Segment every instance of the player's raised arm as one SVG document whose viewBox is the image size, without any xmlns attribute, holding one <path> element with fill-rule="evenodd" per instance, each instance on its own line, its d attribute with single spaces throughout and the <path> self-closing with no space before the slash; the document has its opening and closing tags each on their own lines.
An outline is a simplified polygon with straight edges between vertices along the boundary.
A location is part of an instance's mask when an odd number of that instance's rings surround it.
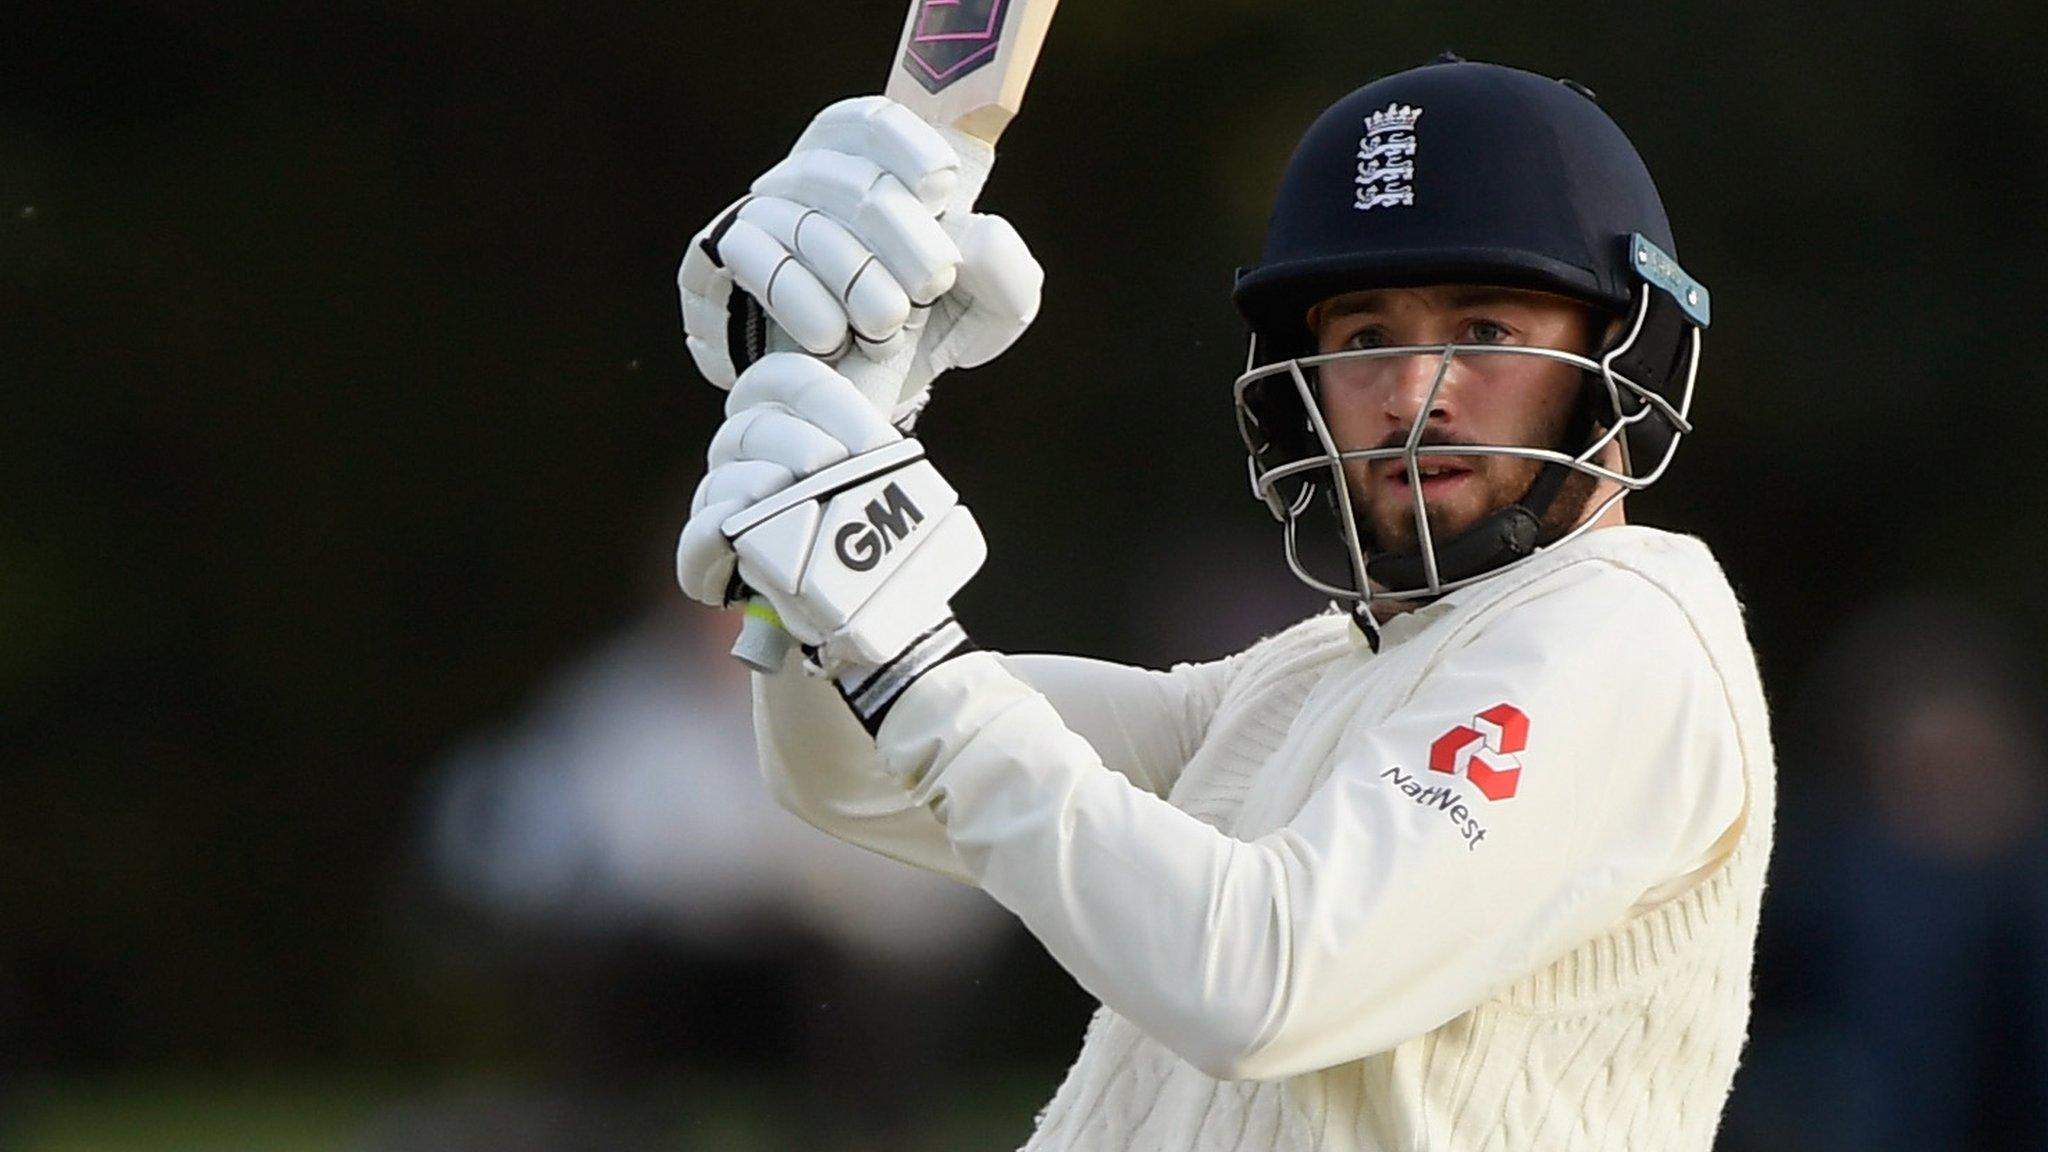
<svg viewBox="0 0 2048 1152">
<path fill-rule="evenodd" d="M 1007 221 L 961 208 L 961 184 L 978 181 L 992 159 L 989 144 L 959 132 L 942 133 L 890 100 L 868 96 L 831 105 L 817 116 L 786 158 L 754 182 L 751 193 L 707 224 L 689 246 L 678 278 L 690 351 L 707 379 L 726 389 L 767 356 L 773 334 L 829 363 L 904 432 L 930 397 L 930 383 L 950 368 L 978 366 L 1009 348 L 1036 315 L 1043 272 Z M 773 677 L 756 687 L 763 768 L 778 797 L 808 820 L 851 841 L 946 872 L 955 871 L 936 825 L 872 772 L 872 747 L 835 744 L 836 717 L 816 717 L 815 688 Z M 1191 670 L 1167 674 L 1051 657 L 1026 660 L 1020 670 L 1073 716 L 1076 729 L 1101 741 L 1110 762 L 1150 789 L 1169 786 L 1218 690 L 1217 674 Z M 823 465 L 802 443 L 774 441 L 777 419 L 752 428 L 749 458 L 738 459 L 736 430 L 726 429 L 677 552 L 683 590 L 706 603 L 727 603 L 739 588 L 731 542 L 717 529 L 725 520 Z M 758 387 L 733 412 L 739 422 L 761 421 L 753 406 Z M 834 462 L 876 440 L 859 432 Z"/>
<path fill-rule="evenodd" d="M 1427 1033 L 1588 942 L 1678 881 L 1721 864 L 1740 831 L 1759 734 L 1739 731 L 1726 686 L 1693 620 L 1660 588 L 1596 550 L 1479 609 L 1491 618 L 1430 651 L 1404 650 L 1402 665 L 1427 679 L 1405 700 L 1358 695 L 1316 717 L 1273 752 L 1323 763 L 1320 781 L 1248 798 L 1243 823 L 1219 830 L 1101 771 L 1092 749 L 1065 730 L 1043 700 L 983 656 L 966 656 L 932 672 L 901 701 L 879 732 L 885 766 L 938 814 L 972 879 L 1016 913 L 1075 977 L 1111 1009 L 1203 1071 L 1225 1079 L 1289 1077 L 1361 1059 Z M 1566 650 L 1547 643 L 1555 630 L 1605 619 Z M 1724 639 L 1733 620 L 1732 600 L 1702 615 Z M 1710 587 L 1679 565 L 1658 577 Z"/>
<path fill-rule="evenodd" d="M 812 825 L 847 842 L 970 884 L 975 881 L 929 808 L 879 767 L 875 745 L 828 682 L 792 667 L 779 674 L 754 676 L 756 733 L 762 774 L 779 803 Z M 1101 764 L 1148 793 L 1164 796 L 1200 740 L 1217 705 L 1226 670 L 1224 664 L 1190 665 L 1164 673 L 1071 656 L 998 656 L 1002 666 L 1049 702 L 1065 727 L 1087 742 Z"/>
<path fill-rule="evenodd" d="M 1231 660 L 1179 665 L 1166 672 L 1067 655 L 1027 654 L 1001 657 L 1004 669 L 1047 699 L 1067 727 L 1088 742 L 1105 764 L 1143 790 L 1162 797 L 1166 796 L 1205 736 L 1228 682 Z"/>
</svg>

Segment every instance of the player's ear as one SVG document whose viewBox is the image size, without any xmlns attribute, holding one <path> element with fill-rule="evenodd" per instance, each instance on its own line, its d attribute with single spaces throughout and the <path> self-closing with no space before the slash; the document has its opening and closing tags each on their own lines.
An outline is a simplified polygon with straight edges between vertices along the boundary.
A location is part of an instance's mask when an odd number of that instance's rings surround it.
<svg viewBox="0 0 2048 1152">
<path fill-rule="evenodd" d="M 1589 357 L 1596 358 L 1614 348 L 1626 330 L 1628 322 L 1626 317 L 1595 310 L 1591 317 L 1593 328 L 1599 329 L 1604 318 L 1604 330 L 1592 347 Z"/>
</svg>

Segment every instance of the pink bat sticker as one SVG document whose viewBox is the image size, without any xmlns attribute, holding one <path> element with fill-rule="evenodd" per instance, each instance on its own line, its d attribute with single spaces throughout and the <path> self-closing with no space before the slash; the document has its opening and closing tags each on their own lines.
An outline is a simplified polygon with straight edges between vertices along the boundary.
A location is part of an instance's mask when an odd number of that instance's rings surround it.
<svg viewBox="0 0 2048 1152">
<path fill-rule="evenodd" d="M 935 94 L 991 59 L 999 44 L 1008 0 L 922 0 L 918 7 L 914 29 L 902 63 L 926 90 Z"/>
</svg>

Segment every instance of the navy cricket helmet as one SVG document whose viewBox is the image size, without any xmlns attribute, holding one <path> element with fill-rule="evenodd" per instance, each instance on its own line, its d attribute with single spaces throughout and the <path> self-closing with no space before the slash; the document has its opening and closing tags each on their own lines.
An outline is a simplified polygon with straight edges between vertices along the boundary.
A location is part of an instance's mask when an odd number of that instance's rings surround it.
<svg viewBox="0 0 2048 1152">
<path fill-rule="evenodd" d="M 1338 101 L 1310 126 L 1282 175 L 1260 264 L 1239 274 L 1233 300 L 1252 330 L 1248 364 L 1234 391 L 1255 493 L 1285 525 L 1288 562 L 1299 577 L 1328 594 L 1356 600 L 1434 598 L 1580 533 L 1623 496 L 1660 478 L 1691 425 L 1688 414 L 1709 303 L 1707 290 L 1680 268 L 1662 200 L 1639 153 L 1584 87 L 1521 70 L 1449 57 L 1372 82 Z M 1481 454 L 1522 456 L 1543 462 L 1525 496 L 1447 539 L 1435 540 L 1421 493 L 1417 456 L 1429 407 L 1426 403 L 1404 448 L 1336 445 L 1318 411 L 1318 368 L 1340 359 L 1423 354 L 1438 358 L 1437 390 L 1459 359 L 1501 354 L 1538 355 L 1578 366 L 1586 383 L 1563 444 L 1486 446 Z M 1538 290 L 1576 300 L 1615 320 L 1613 336 L 1594 349 L 1543 349 L 1451 344 L 1318 354 L 1309 314 L 1320 301 L 1358 290 L 1453 284 Z M 1416 548 L 1397 552 L 1364 544 L 1345 485 L 1344 461 L 1405 458 L 1415 501 Z M 1319 509 L 1338 520 L 1341 576 L 1310 570 L 1297 522 Z M 1574 472 L 1604 482 L 1605 500 L 1562 526 L 1550 509 Z M 1619 470 L 1600 462 L 1615 442 L 1621 444 Z"/>
</svg>

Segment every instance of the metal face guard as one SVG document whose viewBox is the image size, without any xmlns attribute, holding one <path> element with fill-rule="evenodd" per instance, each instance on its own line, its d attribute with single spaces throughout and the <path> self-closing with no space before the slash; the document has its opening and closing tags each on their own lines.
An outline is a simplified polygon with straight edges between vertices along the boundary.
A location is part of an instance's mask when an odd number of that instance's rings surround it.
<svg viewBox="0 0 2048 1152">
<path fill-rule="evenodd" d="M 1265 365 L 1250 362 L 1233 387 L 1239 430 L 1248 451 L 1248 474 L 1253 493 L 1283 525 L 1284 550 L 1290 570 L 1312 588 L 1341 600 L 1427 601 L 1491 575 L 1579 535 L 1628 494 L 1648 487 L 1663 476 L 1691 424 L 1689 415 L 1701 347 L 1701 332 L 1693 327 L 1682 381 L 1670 397 L 1624 374 L 1616 365 L 1627 358 L 1644 331 L 1654 295 L 1639 291 L 1627 334 L 1597 360 L 1558 348 L 1460 344 L 1412 345 L 1300 356 Z M 1598 435 L 1576 453 L 1539 445 L 1457 444 L 1454 455 L 1519 457 L 1572 470 L 1616 486 L 1563 535 L 1472 575 L 1446 574 L 1442 550 L 1453 542 L 1438 541 L 1427 517 L 1420 472 L 1428 415 L 1455 362 L 1480 357 L 1526 356 L 1566 363 L 1584 374 L 1592 393 Z M 1438 361 L 1430 389 L 1401 447 L 1344 450 L 1335 442 L 1319 405 L 1320 370 L 1327 365 L 1363 360 L 1422 356 Z M 1411 587 L 1374 587 L 1345 475 L 1347 462 L 1401 459 L 1408 474 L 1423 580 Z M 1319 502 L 1333 505 L 1342 552 L 1343 579 L 1315 573 L 1305 559 L 1301 521 Z M 1622 447 L 1619 472 L 1597 462 L 1610 443 Z M 1638 460 L 1633 449 L 1652 449 L 1656 458 Z"/>
</svg>

